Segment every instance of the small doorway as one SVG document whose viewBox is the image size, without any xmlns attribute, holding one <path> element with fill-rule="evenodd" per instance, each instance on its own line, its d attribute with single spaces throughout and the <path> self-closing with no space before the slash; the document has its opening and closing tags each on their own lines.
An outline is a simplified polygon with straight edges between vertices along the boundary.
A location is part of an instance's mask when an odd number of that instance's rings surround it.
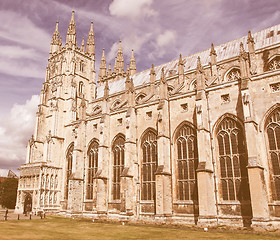
<svg viewBox="0 0 280 240">
<path fill-rule="evenodd" d="M 24 205 L 24 214 L 27 214 L 32 211 L 32 198 L 31 194 L 28 193 L 25 198 Z"/>
</svg>

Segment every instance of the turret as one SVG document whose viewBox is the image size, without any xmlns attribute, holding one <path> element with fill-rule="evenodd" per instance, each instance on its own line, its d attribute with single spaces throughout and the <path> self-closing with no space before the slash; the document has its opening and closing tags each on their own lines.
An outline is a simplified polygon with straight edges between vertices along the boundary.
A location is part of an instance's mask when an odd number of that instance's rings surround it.
<svg viewBox="0 0 280 240">
<path fill-rule="evenodd" d="M 72 10 L 72 14 L 70 22 L 68 27 L 66 39 L 66 47 L 68 48 L 72 48 L 73 46 L 77 46 L 76 39 L 76 31 L 75 26 L 76 26 L 75 22 L 74 17 L 75 12 L 73 11 Z"/>
<path fill-rule="evenodd" d="M 58 28 L 58 22 L 59 24 L 58 20 L 56 23 L 56 27 L 51 41 L 50 54 L 52 54 L 59 51 L 60 47 L 61 46 L 59 33 Z"/>
<path fill-rule="evenodd" d="M 103 47 L 103 52 L 102 54 L 100 68 L 98 78 L 99 83 L 101 80 L 102 82 L 102 77 L 103 79 L 106 75 L 106 72 L 107 68 L 106 63 L 105 50 Z"/>
<path fill-rule="evenodd" d="M 136 63 L 134 55 L 134 51 L 132 49 L 132 55 L 130 61 L 130 75 L 134 75 L 136 72 Z"/>
<path fill-rule="evenodd" d="M 94 37 L 93 26 L 93 22 L 91 22 L 91 25 L 88 38 L 87 42 L 87 46 L 86 51 L 90 56 L 94 56 L 95 54 L 95 42 Z"/>
</svg>

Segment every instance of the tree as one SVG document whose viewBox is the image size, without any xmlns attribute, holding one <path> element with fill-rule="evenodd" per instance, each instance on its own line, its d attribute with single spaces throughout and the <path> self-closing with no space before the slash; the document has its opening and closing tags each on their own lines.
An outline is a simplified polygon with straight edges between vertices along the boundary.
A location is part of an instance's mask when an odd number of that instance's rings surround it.
<svg viewBox="0 0 280 240">
<path fill-rule="evenodd" d="M 7 178 L 3 181 L 5 182 L 0 183 L 0 204 L 3 207 L 10 209 L 14 209 L 16 204 L 17 191 L 18 185 L 18 179 L 16 178 Z"/>
</svg>

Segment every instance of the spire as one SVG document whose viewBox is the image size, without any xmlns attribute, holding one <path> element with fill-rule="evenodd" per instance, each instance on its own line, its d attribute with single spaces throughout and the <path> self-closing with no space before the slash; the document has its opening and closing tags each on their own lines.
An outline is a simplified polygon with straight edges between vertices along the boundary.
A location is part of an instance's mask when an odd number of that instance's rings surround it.
<svg viewBox="0 0 280 240">
<path fill-rule="evenodd" d="M 88 38 L 87 43 L 87 50 L 86 50 L 88 54 L 90 54 L 92 56 L 96 55 L 95 54 L 95 44 L 94 35 L 93 26 L 93 22 L 91 22 L 91 25 Z"/>
<path fill-rule="evenodd" d="M 205 88 L 205 80 L 203 72 L 203 67 L 202 67 L 200 58 L 198 55 L 197 62 L 196 78 L 197 90 L 197 91 L 202 90 L 206 89 Z M 201 97 L 199 92 L 198 94 L 199 96 L 197 96 L 197 100 Z"/>
<path fill-rule="evenodd" d="M 107 68 L 106 63 L 105 50 L 103 47 L 103 52 L 102 54 L 100 67 L 99 74 L 98 79 L 99 77 L 99 81 L 103 79 L 102 78 L 106 76 L 106 72 Z"/>
<path fill-rule="evenodd" d="M 109 63 L 109 65 L 107 74 L 109 77 L 112 73 L 111 63 Z"/>
<path fill-rule="evenodd" d="M 216 65 L 217 63 L 217 55 L 215 50 L 214 45 L 212 42 L 211 44 L 210 56 L 211 60 L 211 65 Z"/>
<path fill-rule="evenodd" d="M 85 45 L 84 38 L 83 36 L 81 47 L 81 51 L 84 52 L 85 52 Z"/>
<path fill-rule="evenodd" d="M 127 66 L 126 75 L 129 76 L 130 74 L 130 67 L 128 63 Z"/>
<path fill-rule="evenodd" d="M 118 49 L 116 62 L 118 63 L 116 65 L 117 69 L 117 73 L 120 74 L 124 73 L 124 63 L 123 52 L 121 44 L 121 41 L 119 41 L 119 49 Z"/>
<path fill-rule="evenodd" d="M 134 91 L 134 87 L 132 79 L 129 75 L 127 75 L 125 83 L 125 85 L 127 92 L 133 92 Z"/>
<path fill-rule="evenodd" d="M 75 26 L 76 26 L 75 22 L 74 17 L 75 12 L 73 11 L 72 10 L 72 14 L 70 22 L 68 27 L 66 41 L 66 45 L 68 48 L 72 48 L 73 44 L 74 46 L 78 45 L 76 43 L 76 31 Z"/>
<path fill-rule="evenodd" d="M 154 87 L 156 79 L 156 74 L 154 68 L 154 66 L 153 63 L 150 71 L 150 81 L 152 89 L 153 91 L 154 89 Z"/>
<path fill-rule="evenodd" d="M 133 75 L 136 73 L 136 63 L 134 55 L 134 51 L 132 49 L 132 55 L 130 61 L 130 74 Z"/>
<path fill-rule="evenodd" d="M 203 69 L 201 63 L 200 57 L 198 55 L 197 62 L 197 73 L 202 73 L 203 71 Z"/>
<path fill-rule="evenodd" d="M 166 84 L 166 80 L 164 72 L 164 66 L 161 70 L 161 74 L 160 81 L 161 83 Z"/>
<path fill-rule="evenodd" d="M 108 80 L 105 80 L 104 95 L 104 99 L 107 100 L 109 96 L 109 89 Z"/>
<path fill-rule="evenodd" d="M 178 67 L 179 81 L 182 80 L 183 80 L 184 70 L 184 64 L 182 59 L 182 55 L 180 53 L 179 58 Z"/>
<path fill-rule="evenodd" d="M 249 53 L 254 53 L 255 52 L 254 39 L 251 34 L 251 31 L 248 31 L 248 34 L 247 41 Z"/>
<path fill-rule="evenodd" d="M 247 60 L 247 53 L 245 51 L 243 43 L 241 41 L 240 46 L 240 58 L 242 58 L 246 60 Z"/>
<path fill-rule="evenodd" d="M 60 46 L 60 38 L 59 34 L 58 27 L 59 22 L 57 20 L 56 25 L 56 27 L 54 32 L 53 35 L 51 42 L 50 54 L 51 53 L 53 53 L 58 51 Z"/>
</svg>

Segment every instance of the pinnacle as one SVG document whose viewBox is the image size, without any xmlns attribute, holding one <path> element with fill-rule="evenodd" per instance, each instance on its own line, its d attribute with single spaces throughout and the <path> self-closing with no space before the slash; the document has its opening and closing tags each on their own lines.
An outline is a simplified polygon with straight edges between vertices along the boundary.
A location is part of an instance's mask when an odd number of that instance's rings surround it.
<svg viewBox="0 0 280 240">
<path fill-rule="evenodd" d="M 93 32 L 93 21 L 91 21 L 90 33 L 91 32 Z"/>
<path fill-rule="evenodd" d="M 56 22 L 56 27 L 55 31 L 58 32 L 58 27 L 59 21 Z"/>
</svg>

